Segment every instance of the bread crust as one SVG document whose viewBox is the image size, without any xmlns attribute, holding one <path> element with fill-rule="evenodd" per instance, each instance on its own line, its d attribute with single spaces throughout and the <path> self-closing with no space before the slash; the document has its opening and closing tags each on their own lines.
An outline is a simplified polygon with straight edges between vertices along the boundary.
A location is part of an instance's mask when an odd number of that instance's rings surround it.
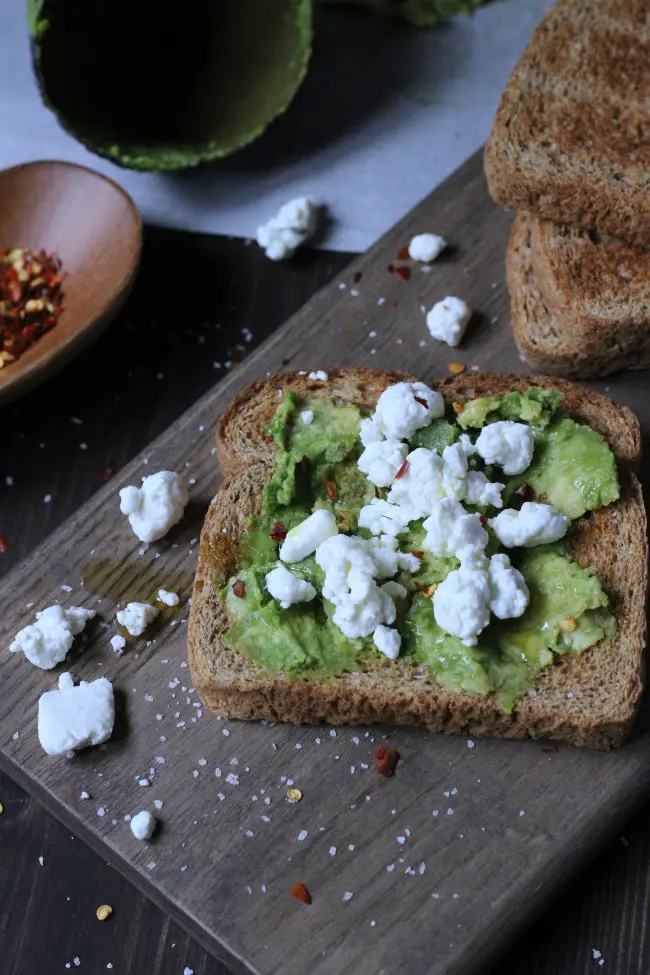
<svg viewBox="0 0 650 975">
<path fill-rule="evenodd" d="M 295 373 L 284 373 L 248 387 L 237 397 L 218 425 L 218 447 L 227 475 L 208 512 L 203 528 L 188 629 L 188 654 L 193 683 L 206 707 L 226 717 L 304 723 L 328 722 L 335 725 L 383 722 L 421 726 L 433 731 L 503 738 L 558 738 L 582 747 L 609 748 L 621 745 L 630 732 L 642 689 L 647 550 L 645 512 L 639 483 L 629 468 L 640 455 L 640 431 L 634 415 L 601 395 L 560 380 L 502 374 L 476 374 L 448 378 L 434 385 L 451 402 L 533 386 L 563 390 L 566 410 L 577 419 L 590 424 L 607 438 L 619 464 L 622 490 L 620 501 L 580 521 L 570 543 L 573 556 L 582 565 L 593 565 L 611 597 L 618 622 L 617 634 L 581 654 L 560 660 L 540 673 L 535 694 L 522 696 L 511 715 L 501 710 L 496 697 L 447 692 L 422 666 L 380 657 L 357 671 L 322 680 L 265 673 L 244 656 L 225 648 L 223 638 L 231 623 L 217 591 L 236 570 L 238 541 L 249 516 L 260 513 L 262 488 L 272 474 L 274 447 L 264 428 L 278 401 L 277 389 L 295 389 L 299 395 L 328 396 L 373 406 L 381 390 L 403 376 L 371 370 L 331 370 L 328 382 L 314 384 Z"/>
<path fill-rule="evenodd" d="M 619 241 L 592 239 L 586 232 L 556 224 L 531 214 L 519 213 L 514 223 L 509 243 L 506 262 L 507 283 L 510 296 L 513 334 L 518 348 L 532 367 L 548 374 L 577 378 L 602 377 L 623 369 L 650 368 L 650 293 L 644 295 L 650 275 L 650 252 L 641 252 Z"/>
<path fill-rule="evenodd" d="M 553 221 L 599 230 L 641 246 L 650 246 L 650 145 L 643 135 L 647 118 L 648 78 L 647 65 L 650 58 L 650 31 L 646 4 L 640 0 L 560 0 L 546 13 L 515 68 L 502 95 L 485 151 L 485 170 L 491 196 L 504 207 L 531 211 Z"/>
</svg>

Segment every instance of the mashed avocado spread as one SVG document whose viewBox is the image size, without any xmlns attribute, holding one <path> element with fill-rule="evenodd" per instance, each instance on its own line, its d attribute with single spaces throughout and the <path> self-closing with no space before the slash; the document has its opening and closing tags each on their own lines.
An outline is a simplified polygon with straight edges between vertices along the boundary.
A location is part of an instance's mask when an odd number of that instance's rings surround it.
<svg viewBox="0 0 650 975">
<path fill-rule="evenodd" d="M 358 525 L 360 510 L 375 498 L 386 498 L 389 489 L 376 487 L 356 465 L 364 449 L 358 436 L 362 415 L 358 407 L 327 398 L 300 399 L 289 390 L 279 405 L 269 429 L 277 445 L 275 474 L 264 490 L 262 512 L 242 539 L 239 569 L 222 591 L 232 623 L 226 645 L 249 656 L 262 670 L 281 672 L 287 680 L 308 674 L 320 680 L 382 661 L 388 668 L 408 664 L 452 690 L 478 694 L 496 693 L 504 710 L 512 710 L 518 697 L 534 688 L 536 673 L 560 655 L 581 652 L 616 630 L 607 597 L 595 572 L 572 561 L 562 541 L 506 550 L 512 564 L 523 576 L 530 597 L 526 610 L 515 619 L 492 616 L 473 646 L 439 627 L 432 608 L 432 592 L 459 564 L 458 557 L 437 557 L 425 549 L 423 519 L 413 520 L 398 537 L 399 552 L 414 554 L 421 562 L 415 573 L 400 568 L 393 579 L 404 588 L 395 594 L 395 627 L 402 638 L 397 666 L 382 657 L 371 636 L 351 639 L 332 620 L 335 607 L 321 595 L 325 574 L 312 555 L 289 566 L 294 576 L 315 586 L 317 598 L 284 607 L 266 591 L 265 576 L 278 565 L 279 540 L 319 508 L 333 513 L 339 533 L 371 538 L 369 530 Z M 534 446 L 532 460 L 522 473 L 509 477 L 477 456 L 471 459 L 470 469 L 483 472 L 491 481 L 504 480 L 503 507 L 518 509 L 529 498 L 549 505 L 572 521 L 619 498 L 619 487 L 614 457 L 602 435 L 562 414 L 560 392 L 534 389 L 469 401 L 457 416 L 450 408 L 408 438 L 408 451 L 421 447 L 440 453 L 466 434 L 474 443 L 482 430 L 496 421 L 511 420 L 531 426 Z M 488 532 L 487 557 L 505 550 L 488 523 L 499 511 L 489 505 L 466 505 L 467 512 L 478 512 Z"/>
</svg>

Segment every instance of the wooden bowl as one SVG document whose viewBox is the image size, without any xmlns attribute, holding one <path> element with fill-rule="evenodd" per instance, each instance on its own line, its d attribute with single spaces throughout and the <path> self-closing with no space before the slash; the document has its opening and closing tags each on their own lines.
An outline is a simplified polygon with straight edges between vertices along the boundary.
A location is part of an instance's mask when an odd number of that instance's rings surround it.
<svg viewBox="0 0 650 975">
<path fill-rule="evenodd" d="M 40 161 L 19 165 L 0 172 L 0 249 L 19 247 L 56 253 L 62 261 L 63 285 L 63 310 L 55 327 L 41 338 L 18 359 L 0 370 L 0 403 L 4 404 L 22 394 L 66 364 L 93 341 L 106 328 L 128 296 L 139 261 L 142 239 L 142 220 L 131 198 L 113 181 L 87 168 L 65 162 Z"/>
</svg>

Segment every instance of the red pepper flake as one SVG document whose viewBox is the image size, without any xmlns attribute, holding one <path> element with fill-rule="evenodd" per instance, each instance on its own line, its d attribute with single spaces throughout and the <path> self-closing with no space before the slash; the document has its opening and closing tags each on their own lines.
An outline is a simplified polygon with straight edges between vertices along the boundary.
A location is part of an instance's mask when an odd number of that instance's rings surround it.
<svg viewBox="0 0 650 975">
<path fill-rule="evenodd" d="M 541 748 L 543 752 L 548 753 L 556 754 L 560 751 L 559 747 L 556 743 L 552 742 L 549 746 Z"/>
<path fill-rule="evenodd" d="M 379 490 L 377 486 L 375 486 L 374 489 L 374 495 L 376 499 L 379 499 L 380 498 L 380 494 Z"/>
<path fill-rule="evenodd" d="M 430 588 L 428 585 L 420 583 L 421 582 L 414 581 L 415 588 L 419 591 L 424 592 L 428 592 L 429 588 Z"/>
<path fill-rule="evenodd" d="M 282 541 L 286 538 L 287 532 L 286 527 L 280 522 L 276 522 L 274 526 L 273 526 L 269 535 L 270 538 L 275 541 Z"/>
<path fill-rule="evenodd" d="M 355 284 L 359 282 L 361 279 L 363 275 L 361 271 L 356 271 L 353 275 L 352 279 Z"/>
<path fill-rule="evenodd" d="M 333 503 L 338 499 L 338 489 L 336 483 L 330 480 L 325 479 L 325 488 L 327 495 L 328 499 Z"/>
<path fill-rule="evenodd" d="M 63 309 L 61 262 L 57 256 L 43 251 L 33 252 L 24 248 L 0 249 L 0 369 L 14 361 L 45 334 L 56 325 Z"/>
<path fill-rule="evenodd" d="M 429 405 L 427 401 L 421 397 L 415 396 L 414 397 L 415 401 L 422 405 L 425 409 L 429 409 Z"/>
<path fill-rule="evenodd" d="M 411 272 L 409 267 L 402 265 L 397 266 L 391 263 L 387 267 L 389 273 L 393 274 L 399 277 L 404 280 L 409 280 L 411 276 Z"/>
<path fill-rule="evenodd" d="M 9 549 L 9 545 L 4 535 L 0 534 L 0 553 L 5 554 Z"/>
<path fill-rule="evenodd" d="M 407 260 L 410 258 L 410 254 L 408 245 L 405 245 L 398 250 L 397 255 L 398 260 Z"/>
<path fill-rule="evenodd" d="M 419 559 L 423 559 L 424 557 L 424 551 L 418 550 L 414 550 L 410 552 L 410 554 Z"/>
<path fill-rule="evenodd" d="M 530 498 L 534 496 L 534 492 L 527 483 L 528 482 L 524 482 L 516 489 L 515 493 L 516 495 L 525 499 Z"/>
<path fill-rule="evenodd" d="M 391 307 L 396 308 L 399 306 L 399 302 L 396 300 L 391 300 L 390 303 Z"/>
<path fill-rule="evenodd" d="M 388 747 L 380 746 L 375 754 L 375 759 L 377 760 L 376 771 L 380 774 L 386 777 L 391 777 L 394 775 L 400 756 L 399 752 L 395 749 Z"/>
<path fill-rule="evenodd" d="M 395 476 L 397 480 L 405 476 L 408 471 L 410 466 L 410 462 L 406 458 L 402 464 Z"/>
<path fill-rule="evenodd" d="M 244 581 L 238 578 L 232 585 L 232 589 L 233 593 L 237 598 L 244 599 L 246 594 L 246 589 Z"/>
<path fill-rule="evenodd" d="M 305 904 L 310 905 L 312 902 L 311 894 L 303 883 L 297 883 L 291 887 L 291 896 Z"/>
<path fill-rule="evenodd" d="M 105 484 L 112 479 L 114 475 L 113 469 L 105 468 L 102 474 L 102 480 Z"/>
</svg>

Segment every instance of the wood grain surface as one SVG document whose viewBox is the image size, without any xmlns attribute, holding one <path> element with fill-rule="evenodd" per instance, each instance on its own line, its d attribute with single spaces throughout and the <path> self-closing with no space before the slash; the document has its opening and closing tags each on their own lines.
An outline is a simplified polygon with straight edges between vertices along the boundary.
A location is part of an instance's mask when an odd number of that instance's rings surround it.
<svg viewBox="0 0 650 975">
<path fill-rule="evenodd" d="M 641 740 L 614 757 L 563 751 L 548 755 L 537 745 L 443 741 L 408 731 L 391 734 L 406 758 L 393 782 L 377 782 L 369 765 L 367 739 L 349 729 L 328 742 L 326 731 L 231 726 L 228 737 L 209 715 L 192 722 L 191 695 L 166 685 L 182 674 L 181 622 L 158 631 L 153 647 L 132 650 L 119 662 L 108 648 L 108 629 L 72 662 L 76 676 L 109 672 L 124 695 L 129 730 L 105 751 L 77 757 L 72 763 L 43 760 L 34 741 L 34 701 L 53 676 L 35 672 L 24 661 L 2 660 L 2 760 L 51 806 L 171 910 L 208 942 L 213 924 L 235 954 L 246 956 L 257 971 L 402 971 L 465 971 L 487 962 L 528 916 L 625 816 L 647 786 Z M 427 378 L 441 373 L 452 355 L 427 339 L 418 304 L 459 291 L 483 312 L 461 355 L 464 360 L 486 368 L 511 368 L 516 364 L 507 337 L 501 263 L 508 221 L 487 203 L 478 167 L 474 162 L 373 256 L 345 275 L 346 289 L 323 294 L 259 355 L 227 379 L 231 390 L 216 395 L 225 403 L 247 375 L 260 375 L 283 364 L 316 368 L 330 362 L 405 366 Z M 36 560 L 13 575 L 3 593 L 3 638 L 29 615 L 23 601 L 50 601 L 64 583 L 73 586 L 70 600 L 103 601 L 107 621 L 119 596 L 111 576 L 140 589 L 191 576 L 191 537 L 216 480 L 206 431 L 220 409 L 211 393 L 170 438 L 164 438 L 133 469 L 111 483 L 76 523 L 42 548 Z M 141 556 L 118 518 L 113 517 L 117 485 L 164 462 L 182 463 L 191 457 L 197 508 L 175 537 Z M 384 266 L 422 221 L 457 243 L 456 253 L 426 276 L 417 269 L 409 283 L 389 275 Z M 121 816 L 147 804 L 141 794 L 164 799 L 162 832 L 149 849 L 137 848 Z M 105 403 L 104 423 L 125 425 L 119 449 L 127 452 L 140 427 L 115 404 Z M 214 768 L 228 769 L 233 756 L 249 770 L 220 803 Z M 304 879 L 316 896 L 309 912 L 287 898 L 292 879 Z M 643 385 L 627 379 L 611 381 L 617 400 L 640 405 Z M 296 807 L 284 802 L 281 775 L 293 777 L 306 796 Z M 120 349 L 100 361 L 106 376 L 134 365 Z M 157 756 L 168 758 L 146 791 L 134 782 Z M 593 969 L 592 946 L 576 946 L 571 971 Z M 29 416 L 33 440 L 43 435 L 43 413 Z M 71 456 L 55 488 L 71 491 Z M 478 249 L 492 254 L 494 271 L 478 268 Z M 260 817 L 261 788 L 272 801 L 267 824 Z M 104 551 L 102 565 L 89 564 L 89 547 Z M 43 519 L 37 493 L 26 517 Z M 543 971 L 528 951 L 529 963 L 512 971 Z M 404 875 L 404 866 L 423 863 L 424 874 Z M 33 469 L 25 475 L 57 498 Z M 166 971 L 168 954 L 162 949 L 154 970 Z M 77 796 L 84 787 L 94 798 L 85 807 Z M 171 358 L 176 375 L 182 374 L 182 354 Z M 305 332 L 310 319 L 318 327 L 305 346 Z M 154 385 L 148 376 L 139 395 L 146 397 Z M 87 586 L 98 592 L 85 592 L 78 583 L 85 569 Z M 169 406 L 161 379 L 160 408 Z M 643 925 L 637 912 L 624 923 Z M 71 411 L 76 390 L 66 387 Z M 350 902 L 341 901 L 345 889 L 355 893 Z M 299 843 L 299 829 L 310 835 Z"/>
</svg>

